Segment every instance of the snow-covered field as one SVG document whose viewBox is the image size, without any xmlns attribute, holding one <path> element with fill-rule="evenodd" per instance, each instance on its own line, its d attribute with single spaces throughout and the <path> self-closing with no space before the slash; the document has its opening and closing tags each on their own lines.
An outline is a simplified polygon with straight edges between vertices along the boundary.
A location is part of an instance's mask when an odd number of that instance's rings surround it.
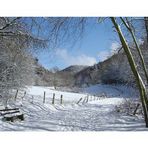
<svg viewBox="0 0 148 148">
<path fill-rule="evenodd" d="M 137 96 L 134 89 L 128 87 L 122 86 L 98 85 L 95 86 L 93 86 L 86 88 L 80 89 L 79 93 L 60 91 L 55 90 L 51 87 L 38 87 L 36 86 L 30 87 L 26 90 L 27 94 L 23 99 L 21 97 L 23 96 L 23 92 L 20 92 L 18 97 L 16 101 L 9 101 L 9 107 L 13 108 L 14 107 L 19 107 L 21 111 L 25 117 L 25 121 L 8 122 L 2 121 L 2 116 L 0 116 L 0 131 L 31 131 L 35 130 L 36 131 L 40 130 L 45 131 L 144 131 L 146 130 L 143 118 L 139 116 L 130 116 L 124 115 L 115 111 L 115 106 L 121 103 L 127 98 L 136 100 Z M 53 93 L 55 93 L 55 103 L 56 104 L 52 105 L 52 101 Z M 63 94 L 63 104 L 60 104 L 60 98 Z M 43 101 L 44 92 L 46 92 L 46 97 L 44 104 Z M 81 97 L 82 99 L 78 105 L 77 103 Z M 86 101 L 88 97 L 88 103 Z"/>
</svg>

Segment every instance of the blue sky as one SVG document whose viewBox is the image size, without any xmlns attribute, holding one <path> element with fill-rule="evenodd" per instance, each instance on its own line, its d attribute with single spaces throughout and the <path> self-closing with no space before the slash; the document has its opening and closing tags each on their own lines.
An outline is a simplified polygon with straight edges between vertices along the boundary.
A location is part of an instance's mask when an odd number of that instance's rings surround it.
<svg viewBox="0 0 148 148">
<path fill-rule="evenodd" d="M 110 55 L 113 50 L 119 46 L 118 38 L 113 30 L 110 20 L 107 20 L 102 23 L 97 23 L 97 21 L 95 26 L 90 25 L 88 26 L 86 32 L 81 40 L 74 45 L 74 47 L 67 46 L 65 45 L 64 47 L 53 50 L 48 48 L 43 51 L 36 54 L 36 58 L 37 56 L 39 60 L 39 63 L 45 67 L 45 68 L 49 69 L 56 66 L 62 69 L 71 65 L 92 65 L 99 62 L 99 61 L 103 61 L 105 59 Z"/>
</svg>

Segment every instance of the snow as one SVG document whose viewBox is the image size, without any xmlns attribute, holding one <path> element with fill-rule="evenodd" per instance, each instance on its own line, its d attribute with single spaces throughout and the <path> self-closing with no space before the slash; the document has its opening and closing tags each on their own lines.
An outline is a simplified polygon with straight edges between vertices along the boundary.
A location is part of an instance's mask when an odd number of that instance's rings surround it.
<svg viewBox="0 0 148 148">
<path fill-rule="evenodd" d="M 91 86 L 84 89 L 83 92 L 86 92 L 90 94 L 94 94 L 99 95 L 103 93 L 104 94 L 108 97 L 116 97 L 114 96 L 123 97 L 127 97 L 129 98 L 135 96 L 133 97 L 137 97 L 138 95 L 138 93 L 131 87 L 123 85 L 107 85 L 100 84 L 92 86 Z"/>
<path fill-rule="evenodd" d="M 44 90 L 46 93 L 46 97 L 52 99 L 54 93 L 57 101 L 60 100 L 61 95 L 63 95 L 63 100 L 67 102 L 72 102 L 77 101 L 82 97 L 86 97 L 87 95 L 83 93 L 73 93 L 61 91 L 59 91 L 49 87 L 42 87 L 32 86 L 34 87 L 29 87 L 28 90 L 28 94 L 34 96 L 39 96 L 43 98 Z"/>
<path fill-rule="evenodd" d="M 11 122 L 5 122 L 1 120 L 3 116 L 0 116 L 0 130 L 3 131 L 47 131 L 144 131 L 148 129 L 145 128 L 144 119 L 140 116 L 131 116 L 125 115 L 115 112 L 115 106 L 123 102 L 125 98 L 135 99 L 137 96 L 134 89 L 124 86 L 95 85 L 90 87 L 81 89 L 79 93 L 68 92 L 56 90 L 51 87 L 42 87 L 36 86 L 28 87 L 26 91 L 27 93 L 26 97 L 22 99 L 21 96 L 23 96 L 23 92 L 20 92 L 16 102 L 12 100 L 9 101 L 9 106 L 12 108 L 17 106 L 24 115 L 25 120 L 20 122 L 21 121 Z M 55 93 L 55 103 L 53 106 L 51 103 L 52 101 L 53 93 Z M 46 99 L 44 104 L 43 102 L 44 90 L 46 93 Z M 63 95 L 63 104 L 60 104 L 60 96 Z M 76 104 L 81 97 L 83 100 L 78 104 Z M 86 99 L 89 94 L 89 100 L 86 104 Z M 105 94 L 105 96 L 101 97 L 102 94 Z"/>
</svg>

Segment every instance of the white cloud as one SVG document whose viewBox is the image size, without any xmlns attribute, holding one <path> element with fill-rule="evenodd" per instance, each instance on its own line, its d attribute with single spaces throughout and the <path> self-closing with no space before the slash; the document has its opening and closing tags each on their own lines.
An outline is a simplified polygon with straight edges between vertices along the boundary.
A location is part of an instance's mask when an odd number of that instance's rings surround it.
<svg viewBox="0 0 148 148">
<path fill-rule="evenodd" d="M 88 56 L 84 54 L 76 56 L 74 56 L 70 55 L 66 49 L 60 49 L 56 51 L 56 56 L 65 62 L 66 64 L 71 65 L 88 65 L 90 66 L 95 64 L 96 63 L 97 63 L 96 59 L 93 57 Z"/>
<path fill-rule="evenodd" d="M 100 51 L 98 55 L 99 59 L 99 61 L 103 61 L 107 59 L 110 55 L 110 51 L 108 51 L 102 50 L 104 51 Z"/>
<path fill-rule="evenodd" d="M 103 50 L 98 53 L 99 62 L 100 61 L 104 61 L 105 60 L 117 52 L 119 47 L 120 47 L 120 44 L 117 42 L 113 42 L 111 45 L 109 50 Z"/>
<path fill-rule="evenodd" d="M 111 53 L 113 54 L 117 52 L 119 47 L 120 47 L 120 44 L 117 42 L 113 42 L 111 45 L 110 50 L 111 48 Z"/>
</svg>

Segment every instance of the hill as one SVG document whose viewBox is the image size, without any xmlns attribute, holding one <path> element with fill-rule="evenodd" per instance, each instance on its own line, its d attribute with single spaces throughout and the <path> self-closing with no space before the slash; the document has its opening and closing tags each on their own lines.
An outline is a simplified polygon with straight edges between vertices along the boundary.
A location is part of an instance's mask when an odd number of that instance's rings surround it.
<svg viewBox="0 0 148 148">
<path fill-rule="evenodd" d="M 89 66 L 79 65 L 74 65 L 70 66 L 60 71 L 63 72 L 69 72 L 73 74 L 75 74 L 79 72 L 88 67 Z"/>
<path fill-rule="evenodd" d="M 62 70 L 60 70 L 55 73 L 46 69 L 38 64 L 36 64 L 36 85 L 52 86 L 56 85 L 57 86 L 65 86 L 70 87 L 77 86 L 81 87 L 82 86 L 86 86 L 93 85 L 101 83 L 106 84 L 126 84 L 130 85 L 135 86 L 135 80 L 130 68 L 127 58 L 123 50 L 119 50 L 121 51 L 113 55 L 104 61 L 98 63 L 92 66 L 74 65 L 68 67 Z M 145 80 L 144 73 L 141 67 L 140 59 L 136 57 L 138 56 L 137 52 L 133 47 L 132 52 L 133 54 L 136 59 L 137 63 L 136 63 L 140 73 L 143 79 Z M 146 65 L 148 65 L 148 59 L 147 44 L 145 41 L 141 46 L 142 51 L 145 59 Z"/>
<path fill-rule="evenodd" d="M 135 80 L 130 67 L 126 56 L 123 50 L 121 50 L 121 51 L 113 55 L 104 61 L 97 64 L 93 66 L 88 67 L 79 72 L 75 74 L 75 85 L 80 86 L 86 86 L 93 85 L 98 83 L 109 84 L 126 84 L 130 85 L 135 86 Z M 146 81 L 143 70 L 141 66 L 141 62 L 137 55 L 139 55 L 134 47 L 130 47 L 132 48 L 132 53 L 134 57 L 136 60 L 137 67 L 139 71 L 140 74 L 145 82 L 146 84 Z M 147 66 L 148 64 L 148 56 L 147 47 L 148 47 L 146 42 L 144 42 L 144 43 L 140 45 L 140 47 L 143 53 L 146 64 Z"/>
</svg>

